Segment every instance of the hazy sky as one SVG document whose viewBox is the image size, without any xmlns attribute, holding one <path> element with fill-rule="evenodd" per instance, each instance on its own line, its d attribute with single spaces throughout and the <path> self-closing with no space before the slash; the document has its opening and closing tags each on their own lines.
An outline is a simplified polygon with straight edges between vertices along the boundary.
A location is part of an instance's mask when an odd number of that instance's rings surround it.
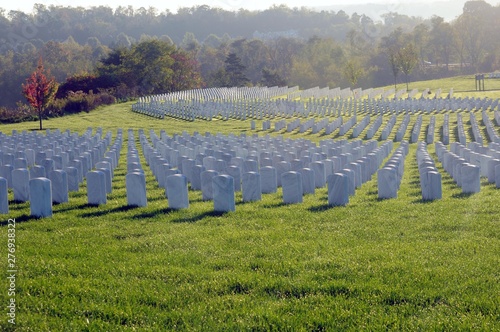
<svg viewBox="0 0 500 332">
<path fill-rule="evenodd" d="M 151 6 L 157 8 L 160 12 L 168 9 L 172 12 L 176 12 L 179 7 L 190 7 L 205 4 L 211 7 L 217 7 L 229 10 L 235 10 L 242 8 L 253 10 L 260 10 L 269 8 L 273 4 L 282 4 L 286 3 L 288 7 L 321 7 L 342 4 L 387 3 L 394 5 L 396 8 L 398 4 L 404 4 L 414 2 L 424 2 L 431 3 L 436 0 L 338 0 L 278 0 L 274 1 L 254 0 L 159 0 L 109 0 L 104 3 L 97 0 L 41 0 L 36 2 L 25 0 L 12 0 L 5 3 L 3 0 L 0 8 L 8 10 L 19 10 L 30 13 L 34 3 L 40 3 L 47 6 L 52 5 L 56 5 L 78 7 L 76 6 L 87 7 L 105 5 L 113 8 L 131 5 L 135 8 L 143 7 L 147 8 Z"/>
</svg>

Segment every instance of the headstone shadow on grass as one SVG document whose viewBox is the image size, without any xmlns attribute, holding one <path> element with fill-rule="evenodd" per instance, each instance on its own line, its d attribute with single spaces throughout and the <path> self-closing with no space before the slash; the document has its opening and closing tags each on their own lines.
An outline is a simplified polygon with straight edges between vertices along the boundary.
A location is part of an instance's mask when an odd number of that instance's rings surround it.
<svg viewBox="0 0 500 332">
<path fill-rule="evenodd" d="M 425 200 L 421 198 L 419 199 L 417 199 L 410 202 L 413 204 L 422 204 L 426 205 L 427 204 L 431 204 L 437 201 L 435 200 Z"/>
<path fill-rule="evenodd" d="M 476 193 L 465 193 L 461 192 L 463 193 L 458 193 L 451 195 L 452 198 L 459 199 L 466 199 L 474 195 Z"/>
<path fill-rule="evenodd" d="M 171 222 L 176 223 L 193 223 L 205 219 L 203 218 L 212 217 L 220 217 L 230 213 L 231 212 L 212 211 L 208 211 L 210 212 L 205 212 L 197 215 L 185 218 L 180 218 L 172 220 Z M 173 212 L 177 210 L 168 209 L 166 209 L 171 211 L 169 212 Z"/>
<path fill-rule="evenodd" d="M 316 212 L 314 213 L 322 212 L 333 209 L 340 208 L 346 208 L 343 206 L 333 206 L 327 203 L 328 204 L 323 204 L 315 206 L 309 207 L 307 210 L 311 212 Z"/>
<path fill-rule="evenodd" d="M 29 221 L 40 219 L 44 219 L 38 217 L 32 216 L 25 214 L 22 215 L 15 218 L 16 224 Z M 8 223 L 8 219 L 4 219 L 6 220 L 0 222 L 0 226 L 7 226 L 9 222 Z"/>
<path fill-rule="evenodd" d="M 281 202 L 265 204 L 261 206 L 264 208 L 276 208 L 285 206 L 289 206 L 289 204 L 285 204 L 282 200 Z"/>
</svg>

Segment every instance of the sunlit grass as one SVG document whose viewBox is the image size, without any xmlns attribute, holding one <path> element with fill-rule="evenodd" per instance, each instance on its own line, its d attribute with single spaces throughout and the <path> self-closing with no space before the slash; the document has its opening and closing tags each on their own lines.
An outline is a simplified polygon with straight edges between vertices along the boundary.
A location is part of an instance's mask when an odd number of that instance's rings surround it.
<svg viewBox="0 0 500 332">
<path fill-rule="evenodd" d="M 405 172 L 397 199 L 378 200 L 376 175 L 359 189 L 346 207 L 328 207 L 326 188 L 318 189 L 314 195 L 305 195 L 303 204 L 283 205 L 281 190 L 274 194 L 265 194 L 260 202 L 242 203 L 241 193 L 236 193 L 237 211 L 223 214 L 213 213 L 213 202 L 202 202 L 200 192 L 189 191 L 190 209 L 175 211 L 168 209 L 168 202 L 141 155 L 147 178 L 148 207 L 127 208 L 125 186 L 127 129 L 141 129 L 179 133 L 183 131 L 206 133 L 280 135 L 294 139 L 305 138 L 315 142 L 338 136 L 337 131 L 330 135 L 292 132 L 250 131 L 250 121 L 185 121 L 172 119 L 158 120 L 131 112 L 129 102 L 91 112 L 43 121 L 46 128 L 84 132 L 87 127 L 102 127 L 105 132 L 123 128 L 125 139 L 121 158 L 106 206 L 92 207 L 87 205 L 85 183 L 77 193 L 70 193 L 70 202 L 54 206 L 53 218 L 37 219 L 29 218 L 29 203 L 11 204 L 8 218 L 16 218 L 17 263 L 19 271 L 16 283 L 17 322 L 15 331 L 75 331 L 258 330 L 262 331 L 411 330 L 470 330 L 491 331 L 500 330 L 500 254 L 500 191 L 483 179 L 480 194 L 463 195 L 451 178 L 437 165 L 443 176 L 443 199 L 432 202 L 422 202 L 415 157 L 416 145 L 412 144 L 405 162 Z M 35 122 L 2 126 L 2 132 L 36 129 Z M 424 114 L 420 140 L 424 139 L 430 116 Z M 454 142 L 455 114 L 450 114 L 450 139 Z M 444 115 L 436 112 L 436 141 Z M 0 322 L 0 330 L 14 330 L 4 317 Z M 404 137 L 408 140 L 415 120 L 415 114 Z M 401 114 L 389 138 L 393 139 L 402 118 Z M 1 291 L 0 303 L 8 303 L 7 292 Z M 6 271 L 6 259 L 1 259 L 0 268 Z M 386 115 L 375 140 L 390 116 Z M 433 145 L 428 150 L 437 162 Z M 469 129 L 468 116 L 464 115 L 464 125 Z"/>
</svg>

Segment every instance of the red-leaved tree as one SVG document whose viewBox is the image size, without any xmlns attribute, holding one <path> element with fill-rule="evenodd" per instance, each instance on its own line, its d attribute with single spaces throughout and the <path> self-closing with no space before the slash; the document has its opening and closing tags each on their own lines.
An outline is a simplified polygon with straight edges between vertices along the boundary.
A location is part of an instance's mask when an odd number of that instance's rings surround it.
<svg viewBox="0 0 500 332">
<path fill-rule="evenodd" d="M 42 121 L 43 113 L 46 108 L 53 100 L 57 91 L 58 85 L 54 77 L 48 78 L 45 74 L 42 58 L 40 57 L 37 68 L 26 81 L 26 84 L 22 84 L 23 94 L 29 103 L 36 111 L 39 118 L 40 130 L 42 130 Z"/>
</svg>

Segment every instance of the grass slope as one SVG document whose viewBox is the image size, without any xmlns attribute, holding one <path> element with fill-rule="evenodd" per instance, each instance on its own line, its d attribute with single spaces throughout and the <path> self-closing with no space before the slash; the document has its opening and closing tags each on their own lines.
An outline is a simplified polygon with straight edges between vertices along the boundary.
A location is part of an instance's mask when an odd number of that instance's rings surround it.
<svg viewBox="0 0 500 332">
<path fill-rule="evenodd" d="M 409 82 L 409 90 L 418 89 L 420 93 L 415 96 L 420 97 L 423 90 L 429 88 L 431 92 L 431 97 L 433 97 L 437 89 L 442 89 L 441 97 L 444 98 L 453 87 L 454 93 L 454 97 L 463 97 L 486 98 L 484 97 L 493 98 L 500 98 L 500 79 L 492 79 L 486 78 L 484 83 L 485 91 L 476 91 L 475 75 L 467 75 L 465 76 L 459 76 L 442 79 L 425 81 Z M 398 83 L 397 85 L 397 89 L 406 89 L 406 84 Z M 394 85 L 385 86 L 385 89 L 389 89 L 394 88 Z"/>
<path fill-rule="evenodd" d="M 500 216 L 500 191 L 483 179 L 480 193 L 466 196 L 443 171 L 443 200 L 431 202 L 421 200 L 415 155 L 416 145 L 412 144 L 405 163 L 405 172 L 397 199 L 378 201 L 376 176 L 357 190 L 347 207 L 328 208 L 326 187 L 304 197 L 304 204 L 283 205 L 281 193 L 263 195 L 262 202 L 241 203 L 241 192 L 236 195 L 236 212 L 221 214 L 213 213 L 213 202 L 202 202 L 200 192 L 190 192 L 190 209 L 173 212 L 143 158 L 147 179 L 148 207 L 126 208 L 125 173 L 126 139 L 107 205 L 96 207 L 87 206 L 85 183 L 78 193 L 70 193 L 70 203 L 55 205 L 53 218 L 36 220 L 29 217 L 29 204 L 11 204 L 8 218 L 16 218 L 16 258 L 19 271 L 16 282 L 17 321 L 15 331 L 147 331 L 186 330 L 320 331 L 429 330 L 452 331 L 467 330 L 500 331 Z M 115 133 L 117 128 L 166 130 L 169 135 L 185 130 L 189 132 L 251 133 L 249 122 L 236 121 L 188 122 L 173 119 L 157 120 L 130 112 L 130 104 L 120 104 L 84 114 L 44 121 L 46 128 L 68 129 L 82 133 L 89 127 L 102 127 Z M 2 132 L 36 128 L 36 122 L 2 126 Z M 285 137 L 310 139 L 316 142 L 327 137 L 317 134 L 295 132 Z M 7 272 L 7 247 L 4 239 L 0 269 Z M 15 330 L 2 313 L 0 331 Z M 429 117 L 425 114 L 420 138 L 424 139 Z M 0 303 L 8 304 L 6 280 Z M 442 114 L 437 114 L 436 139 L 443 119 Z M 409 138 L 416 116 L 412 116 L 405 138 Z M 450 129 L 456 128 L 456 117 L 450 114 Z M 7 228 L 3 226 L 0 231 L 7 239 Z M 464 125 L 469 128 L 468 116 L 464 114 Z M 429 146 L 430 154 L 436 159 L 433 147 Z M 378 137 L 389 116 L 385 116 Z M 402 119 L 400 115 L 391 138 Z"/>
</svg>

